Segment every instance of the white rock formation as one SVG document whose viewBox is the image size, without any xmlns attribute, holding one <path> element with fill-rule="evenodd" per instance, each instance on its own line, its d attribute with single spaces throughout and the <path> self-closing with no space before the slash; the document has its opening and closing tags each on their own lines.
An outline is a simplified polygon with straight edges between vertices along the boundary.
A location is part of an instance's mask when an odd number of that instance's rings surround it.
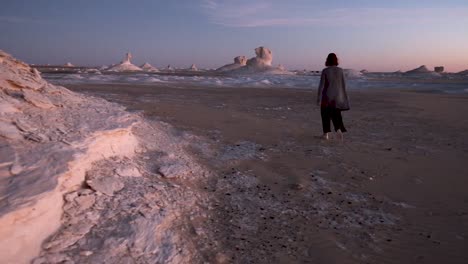
<svg viewBox="0 0 468 264">
<path fill-rule="evenodd" d="M 168 65 L 164 70 L 164 71 L 169 72 L 173 72 L 176 70 L 170 65 Z"/>
<path fill-rule="evenodd" d="M 440 75 L 440 74 L 429 70 L 425 65 L 423 65 L 415 69 L 408 71 L 404 73 L 405 76 L 414 77 L 426 78 L 431 77 L 439 77 Z"/>
<path fill-rule="evenodd" d="M 226 65 L 218 69 L 217 71 L 225 72 L 227 71 L 234 74 L 254 74 L 258 73 L 267 74 L 294 74 L 286 70 L 283 66 L 273 67 L 272 64 L 273 57 L 272 52 L 267 48 L 263 47 L 259 47 L 255 49 L 256 56 L 246 61 L 245 66 L 238 62 L 244 62 L 246 57 L 241 57 L 237 62 L 235 58 L 235 63 L 230 65 Z"/>
<path fill-rule="evenodd" d="M 121 63 L 116 65 L 109 68 L 108 71 L 119 72 L 126 72 L 141 71 L 143 70 L 139 67 L 131 63 L 131 59 L 132 57 L 131 53 L 127 53 L 125 58 L 124 59 Z"/>
<path fill-rule="evenodd" d="M 252 59 L 247 60 L 247 66 L 248 66 L 253 69 L 262 70 L 271 68 L 273 57 L 271 50 L 262 46 L 257 48 L 255 50 L 256 57 L 250 58 Z"/>
<path fill-rule="evenodd" d="M 225 65 L 215 70 L 218 71 L 223 72 L 238 69 L 246 65 L 247 63 L 247 58 L 244 56 L 238 56 L 234 58 L 234 63 Z"/>
<path fill-rule="evenodd" d="M 198 71 L 198 69 L 196 65 L 194 64 L 193 63 L 189 69 L 189 71 Z"/>
<path fill-rule="evenodd" d="M 468 68 L 467 70 L 461 71 L 455 74 L 460 75 L 464 75 L 468 76 Z"/>
<path fill-rule="evenodd" d="M 282 71 L 287 71 L 285 67 L 283 66 L 285 65 L 279 64 L 276 68 L 277 70 Z"/>
<path fill-rule="evenodd" d="M 159 70 L 158 69 L 147 62 L 140 66 L 140 67 L 143 71 L 152 72 L 159 72 Z"/>
<path fill-rule="evenodd" d="M 424 65 L 421 66 L 412 70 L 410 70 L 404 73 L 408 74 L 415 74 L 428 73 L 431 71 Z"/>
<path fill-rule="evenodd" d="M 344 73 L 346 77 L 346 78 L 351 79 L 361 78 L 363 75 L 360 71 L 353 69 L 344 69 Z"/>
<path fill-rule="evenodd" d="M 124 111 L 124 108 L 100 99 L 87 97 L 72 92 L 62 87 L 52 85 L 43 80 L 38 71 L 0 51 L 0 259 L 2 263 L 28 263 L 41 251 L 41 243 L 60 227 L 64 194 L 81 186 L 85 178 L 85 171 L 90 168 L 93 162 L 109 156 L 132 156 L 137 145 L 137 140 L 130 130 L 138 119 Z"/>
</svg>

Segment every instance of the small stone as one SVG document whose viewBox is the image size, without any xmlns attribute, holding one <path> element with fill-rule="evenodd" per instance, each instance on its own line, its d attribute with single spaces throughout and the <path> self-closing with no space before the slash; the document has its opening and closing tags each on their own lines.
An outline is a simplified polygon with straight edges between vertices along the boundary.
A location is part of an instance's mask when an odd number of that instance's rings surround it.
<svg viewBox="0 0 468 264">
<path fill-rule="evenodd" d="M 40 143 L 41 142 L 43 142 L 48 141 L 48 137 L 46 135 L 38 133 L 29 133 L 25 135 L 25 138 L 32 141 Z"/>
<path fill-rule="evenodd" d="M 76 192 L 69 192 L 71 193 L 67 193 L 65 196 L 65 200 L 68 202 L 73 202 L 74 200 L 78 195 L 78 193 Z"/>
<path fill-rule="evenodd" d="M 138 168 L 137 168 L 133 166 L 126 166 L 128 167 L 118 168 L 114 172 L 120 176 L 125 177 L 141 177 L 142 175 Z"/>
<path fill-rule="evenodd" d="M 85 256 L 89 256 L 93 254 L 93 252 L 91 251 L 82 251 L 81 250 L 80 255 Z"/>
<path fill-rule="evenodd" d="M 12 124 L 8 122 L 5 122 L 0 120 L 0 137 L 3 137 L 9 139 L 21 139 L 22 137 L 17 127 Z"/>
<path fill-rule="evenodd" d="M 13 175 L 17 175 L 19 174 L 23 171 L 23 167 L 17 162 L 15 162 L 10 168 L 10 173 Z"/>
<path fill-rule="evenodd" d="M 95 201 L 95 196 L 93 195 L 83 195 L 75 198 L 75 201 L 79 207 L 79 211 L 83 211 L 88 209 L 92 207 L 94 205 Z"/>
<path fill-rule="evenodd" d="M 124 188 L 124 184 L 117 177 L 105 176 L 101 178 L 95 178 L 86 180 L 86 183 L 94 190 L 102 193 L 109 196 L 113 196 L 114 192 L 120 191 Z"/>
<path fill-rule="evenodd" d="M 178 164 L 168 164 L 170 165 L 165 165 L 160 167 L 158 171 L 159 174 L 166 178 L 175 178 L 185 174 L 189 171 L 189 168 L 187 166 Z"/>
</svg>

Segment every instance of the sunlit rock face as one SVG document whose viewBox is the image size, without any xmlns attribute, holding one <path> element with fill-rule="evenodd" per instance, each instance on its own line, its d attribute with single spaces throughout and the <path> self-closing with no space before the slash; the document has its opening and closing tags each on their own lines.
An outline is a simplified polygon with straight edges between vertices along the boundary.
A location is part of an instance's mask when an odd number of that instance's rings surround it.
<svg viewBox="0 0 468 264">
<path fill-rule="evenodd" d="M 137 122 L 137 118 L 125 112 L 124 108 L 101 99 L 87 97 L 70 91 L 63 87 L 53 85 L 45 81 L 37 70 L 5 53 L 0 50 L 0 249 L 0 263 L 28 263 L 39 253 L 42 241 L 55 232 L 60 225 L 64 193 L 83 184 L 85 171 L 95 161 L 104 157 L 127 155 L 131 156 L 137 144 L 137 140 L 131 133 L 132 126 Z"/>
<path fill-rule="evenodd" d="M 269 67 L 271 67 L 272 63 L 273 57 L 271 50 L 262 46 L 255 49 L 255 51 L 256 57 L 252 58 L 247 61 L 247 66 L 252 67 L 258 69 L 263 69 Z"/>
</svg>

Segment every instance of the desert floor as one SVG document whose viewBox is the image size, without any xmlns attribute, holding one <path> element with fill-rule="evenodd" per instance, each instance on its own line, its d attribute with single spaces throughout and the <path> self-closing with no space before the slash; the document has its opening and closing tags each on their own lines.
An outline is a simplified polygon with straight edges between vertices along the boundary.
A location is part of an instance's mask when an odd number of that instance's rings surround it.
<svg viewBox="0 0 468 264">
<path fill-rule="evenodd" d="M 66 85 L 71 90 L 100 97 L 124 105 L 131 111 L 141 111 L 146 118 L 170 123 L 179 133 L 192 133 L 205 139 L 200 142 L 193 142 L 190 151 L 202 163 L 213 171 L 213 176 L 191 188 L 210 197 L 211 203 L 206 210 L 212 216 L 205 226 L 209 236 L 215 243 L 202 249 L 207 261 L 243 263 L 464 263 L 468 257 L 468 135 L 468 96 L 413 92 L 409 91 L 370 90 L 350 91 L 351 111 L 343 113 L 345 125 L 348 129 L 343 142 L 335 138 L 329 141 L 320 140 L 321 124 L 319 109 L 315 104 L 316 90 L 275 89 L 171 87 L 142 85 L 84 85 Z"/>
</svg>

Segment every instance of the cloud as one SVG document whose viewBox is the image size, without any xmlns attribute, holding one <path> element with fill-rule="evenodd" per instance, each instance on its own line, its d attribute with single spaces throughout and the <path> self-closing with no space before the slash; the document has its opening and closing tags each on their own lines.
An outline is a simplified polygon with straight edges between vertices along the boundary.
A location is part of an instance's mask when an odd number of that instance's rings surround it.
<svg viewBox="0 0 468 264">
<path fill-rule="evenodd" d="M 415 24 L 454 23 L 468 22 L 468 8 L 345 8 L 324 10 L 323 8 L 319 9 L 315 12 L 311 11 L 307 16 L 296 16 L 296 12 L 284 10 L 284 6 L 275 5 L 274 2 L 258 1 L 255 2 L 242 0 L 233 1 L 223 0 L 203 0 L 202 7 L 211 22 L 215 24 L 230 27 L 257 27 L 280 26 L 367 26 Z"/>
<path fill-rule="evenodd" d="M 4 23 L 17 24 L 29 24 L 27 23 L 34 24 L 47 24 L 50 22 L 45 20 L 40 19 L 24 17 L 16 16 L 1 16 L 0 14 L 0 22 Z"/>
</svg>

